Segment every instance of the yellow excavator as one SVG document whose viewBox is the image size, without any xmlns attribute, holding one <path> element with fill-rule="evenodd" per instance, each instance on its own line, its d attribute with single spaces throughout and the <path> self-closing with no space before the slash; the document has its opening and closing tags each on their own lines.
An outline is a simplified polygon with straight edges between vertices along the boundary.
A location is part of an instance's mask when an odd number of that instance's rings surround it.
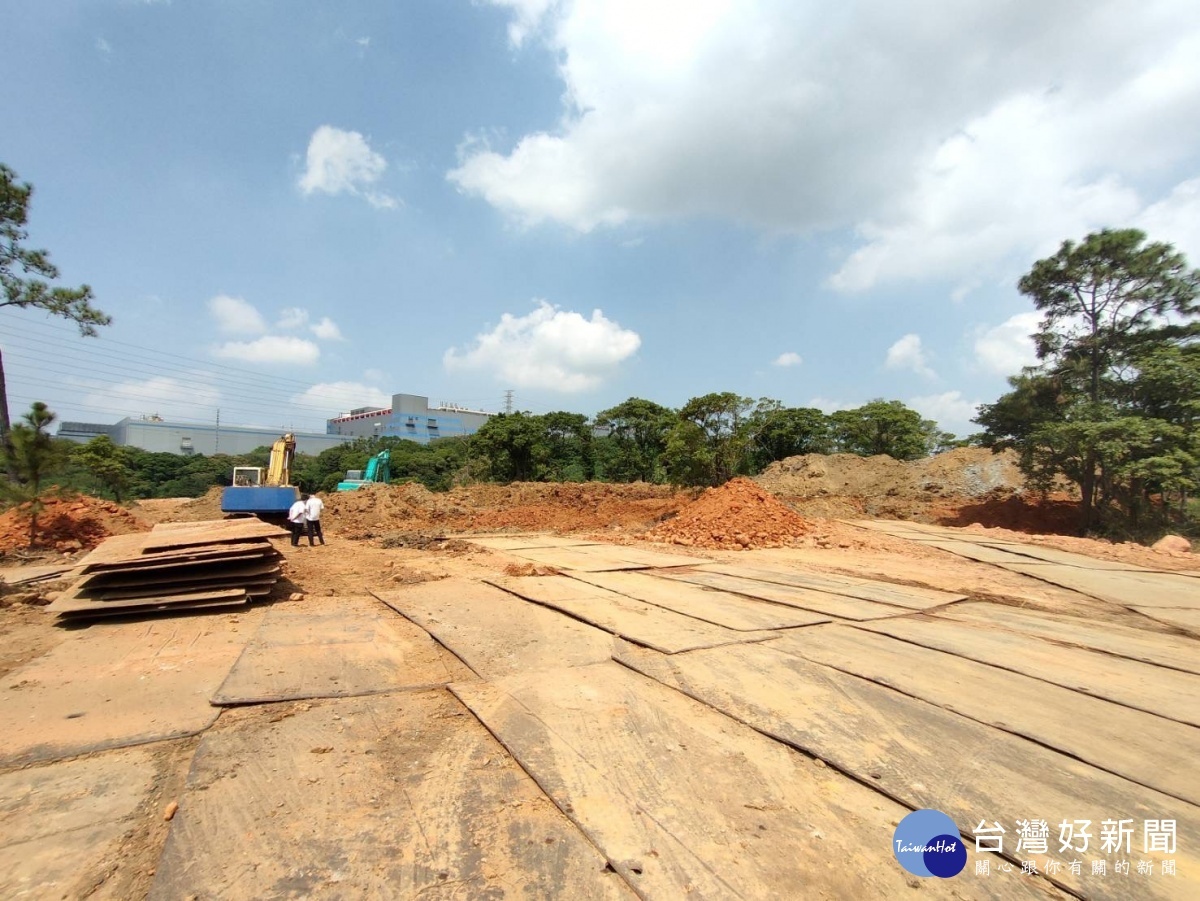
<svg viewBox="0 0 1200 901">
<path fill-rule="evenodd" d="M 232 485 L 224 489 L 222 496 L 222 511 L 231 514 L 249 514 L 271 519 L 286 517 L 288 511 L 299 495 L 297 488 L 291 484 L 291 466 L 295 456 L 296 440 L 292 433 L 286 433 L 273 443 L 267 468 L 239 466 L 233 469 Z"/>
</svg>

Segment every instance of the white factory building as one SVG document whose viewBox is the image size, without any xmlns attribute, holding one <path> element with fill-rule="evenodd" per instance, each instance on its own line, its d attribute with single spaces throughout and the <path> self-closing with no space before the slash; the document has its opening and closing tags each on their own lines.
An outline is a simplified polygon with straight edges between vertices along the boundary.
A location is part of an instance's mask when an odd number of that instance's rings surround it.
<svg viewBox="0 0 1200 901">
<path fill-rule="evenodd" d="M 361 437 L 400 437 L 424 444 L 439 437 L 472 435 L 492 414 L 445 403 L 431 406 L 427 397 L 408 394 L 393 394 L 391 408 L 361 407 L 327 420 L 326 433 L 294 432 L 298 452 L 313 455 Z M 202 424 L 167 420 L 157 416 L 146 416 L 138 418 L 127 417 L 114 424 L 105 424 L 63 421 L 56 436 L 83 443 L 101 435 L 108 435 L 115 444 L 134 447 L 151 452 L 165 452 L 185 455 L 244 454 L 264 446 L 268 447 L 289 429 L 222 425 L 215 422 Z"/>
<path fill-rule="evenodd" d="M 208 456 L 219 454 L 242 455 L 264 446 L 269 447 L 288 430 L 177 422 L 154 417 L 136 418 L 128 417 L 112 425 L 63 421 L 56 436 L 83 443 L 101 435 L 108 435 L 115 444 L 134 447 L 151 452 L 164 452 L 185 455 L 198 454 Z M 353 438 L 327 434 L 295 432 L 298 452 L 313 455 L 347 442 Z"/>
</svg>

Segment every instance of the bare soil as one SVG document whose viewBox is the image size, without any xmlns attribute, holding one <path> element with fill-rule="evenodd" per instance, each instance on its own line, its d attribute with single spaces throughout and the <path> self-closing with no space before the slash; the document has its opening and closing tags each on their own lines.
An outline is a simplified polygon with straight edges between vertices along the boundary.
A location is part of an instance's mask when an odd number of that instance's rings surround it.
<svg viewBox="0 0 1200 901">
<path fill-rule="evenodd" d="M 318 612 L 336 609 L 344 599 L 384 589 L 449 578 L 537 577 L 555 572 L 502 552 L 486 550 L 463 540 L 475 532 L 551 531 L 625 544 L 668 546 L 715 560 L 736 561 L 754 547 L 757 562 L 783 564 L 945 590 L 1010 605 L 1087 616 L 1099 621 L 1156 629 L 1135 614 L 1042 582 L 838 519 L 890 515 L 967 527 L 968 533 L 1010 537 L 1086 555 L 1161 569 L 1200 570 L 1200 555 L 1160 553 L 1142 546 L 995 528 L 1002 525 L 1033 529 L 1057 522 L 1066 498 L 1043 503 L 1025 497 L 1009 463 L 972 450 L 911 466 L 884 458 L 798 458 L 778 464 L 756 482 L 740 479 L 704 493 L 647 485 L 523 484 L 461 488 L 435 495 L 416 485 L 376 486 L 326 497 L 325 546 L 276 542 L 284 556 L 284 574 L 270 601 Z M 125 836 L 99 870 L 84 873 L 91 897 L 138 898 L 148 892 L 169 829 L 162 810 L 180 797 L 197 738 L 156 745 L 154 785 Z M 0 579 L 18 563 L 67 561 L 107 534 L 144 529 L 156 522 L 219 519 L 220 489 L 201 498 L 145 501 L 127 509 L 88 497 L 57 507 L 53 546 L 33 554 L 10 549 L 0 561 Z M 40 605 L 69 583 L 63 581 L 0 586 L 0 676 L 53 649 L 67 634 Z M 313 703 L 280 703 L 224 712 L 216 728 L 232 728 L 257 717 L 273 722 L 313 708 Z M 60 542 L 78 542 L 78 550 L 62 550 Z"/>
<path fill-rule="evenodd" d="M 719 487 L 710 489 L 684 508 L 675 516 L 647 532 L 646 537 L 679 545 L 706 548 L 744 549 L 789 546 L 808 532 L 810 527 L 803 518 L 750 479 L 736 478 Z"/>
<path fill-rule="evenodd" d="M 150 525 L 126 508 L 106 500 L 80 495 L 81 496 L 47 499 L 38 517 L 36 537 L 34 549 L 59 551 L 68 553 L 91 548 L 110 535 L 149 530 Z M 22 505 L 0 514 L 0 552 L 29 550 L 30 536 L 30 505 Z"/>
<path fill-rule="evenodd" d="M 708 492 L 637 483 L 631 485 L 536 483 L 467 486 L 437 495 L 416 484 L 369 487 L 325 497 L 327 547 L 286 547 L 285 577 L 272 596 L 277 601 L 299 594 L 308 599 L 364 594 L 371 589 L 456 576 L 498 576 L 529 566 L 506 555 L 481 549 L 460 539 L 473 533 L 549 531 L 623 544 L 653 543 L 687 547 L 719 559 L 733 559 L 744 548 L 787 547 L 805 552 L 806 563 L 824 571 L 880 575 L 979 596 L 1012 597 L 1021 581 L 995 568 L 981 568 L 936 550 L 853 526 L 842 519 L 893 517 L 952 526 L 1159 570 L 1199 570 L 1200 554 L 1158 552 L 1144 546 L 1068 536 L 1074 524 L 1074 503 L 1064 494 L 1046 500 L 1026 495 L 1012 456 L 969 447 L 915 463 L 844 455 L 795 457 L 775 464 L 755 481 L 740 479 Z M 49 501 L 42 519 L 47 529 L 44 546 L 27 550 L 27 520 L 19 509 L 0 515 L 0 570 L 20 564 L 71 562 L 108 535 L 148 529 L 156 522 L 220 519 L 220 488 L 196 499 L 154 499 L 123 507 L 101 499 L 85 497 Z M 62 636 L 42 609 L 67 582 L 0 585 L 0 674 L 49 651 Z"/>
</svg>

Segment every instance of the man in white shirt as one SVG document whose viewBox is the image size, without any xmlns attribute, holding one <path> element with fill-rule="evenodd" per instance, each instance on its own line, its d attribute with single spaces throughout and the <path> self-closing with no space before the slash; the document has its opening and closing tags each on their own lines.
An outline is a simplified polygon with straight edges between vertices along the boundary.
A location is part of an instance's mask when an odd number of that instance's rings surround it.
<svg viewBox="0 0 1200 901">
<path fill-rule="evenodd" d="M 306 505 L 307 495 L 303 495 L 300 499 L 294 502 L 288 513 L 288 521 L 291 532 L 291 546 L 298 546 L 300 537 L 306 527 Z"/>
<path fill-rule="evenodd" d="M 326 545 L 322 530 L 321 517 L 324 505 L 322 500 L 315 495 L 307 498 L 305 512 L 307 527 L 307 533 L 310 545 L 314 545 L 314 537 L 319 540 L 321 545 Z"/>
</svg>

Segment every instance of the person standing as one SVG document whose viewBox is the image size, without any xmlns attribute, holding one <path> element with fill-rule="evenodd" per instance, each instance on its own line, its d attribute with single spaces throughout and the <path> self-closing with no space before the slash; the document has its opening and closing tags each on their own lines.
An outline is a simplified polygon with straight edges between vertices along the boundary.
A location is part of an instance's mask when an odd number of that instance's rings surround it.
<svg viewBox="0 0 1200 901">
<path fill-rule="evenodd" d="M 307 498 L 305 512 L 308 538 L 310 546 L 314 544 L 314 538 L 319 539 L 321 546 L 326 544 L 323 534 L 321 520 L 324 503 L 319 497 L 313 495 Z"/>
<path fill-rule="evenodd" d="M 288 516 L 288 521 L 291 532 L 291 545 L 294 547 L 299 545 L 299 538 L 306 528 L 306 502 L 309 495 L 302 495 L 302 497 L 293 503 L 289 509 Z"/>
</svg>

